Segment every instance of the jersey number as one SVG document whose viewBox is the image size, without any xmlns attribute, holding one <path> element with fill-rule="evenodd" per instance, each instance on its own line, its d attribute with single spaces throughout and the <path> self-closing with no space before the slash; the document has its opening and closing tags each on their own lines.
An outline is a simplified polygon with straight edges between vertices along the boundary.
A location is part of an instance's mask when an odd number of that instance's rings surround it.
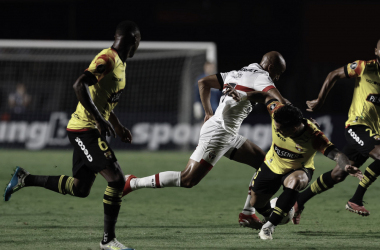
<svg viewBox="0 0 380 250">
<path fill-rule="evenodd" d="M 98 138 L 98 142 L 99 148 L 103 151 L 104 151 L 108 149 L 108 145 L 103 141 L 102 142 L 101 138 Z"/>
</svg>

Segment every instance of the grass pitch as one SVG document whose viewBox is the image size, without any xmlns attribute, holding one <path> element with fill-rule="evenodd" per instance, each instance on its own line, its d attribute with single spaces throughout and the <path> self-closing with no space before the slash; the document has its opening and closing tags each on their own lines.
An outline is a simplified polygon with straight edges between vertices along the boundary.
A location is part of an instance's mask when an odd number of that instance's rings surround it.
<svg viewBox="0 0 380 250">
<path fill-rule="evenodd" d="M 355 190 L 358 183 L 357 179 L 351 177 L 328 192 L 318 195 L 307 204 L 300 225 L 289 224 L 277 227 L 272 241 L 263 241 L 257 238 L 258 231 L 239 227 L 237 220 L 246 199 L 248 183 L 254 172 L 250 167 L 223 158 L 197 187 L 190 189 L 179 188 L 151 189 L 138 190 L 124 197 L 117 225 L 117 239 L 126 245 L 140 250 L 153 249 L 272 249 L 380 249 L 380 217 L 378 193 L 379 183 L 374 183 L 366 194 L 367 207 L 371 212 L 370 217 L 362 217 L 344 210 L 345 204 Z M 25 188 L 14 194 L 9 202 L 0 201 L 0 249 L 98 249 L 103 230 L 103 211 L 102 198 L 107 182 L 98 175 L 90 195 L 84 199 L 62 195 L 37 187 Z M 0 170 L 0 186 L 5 187 L 9 180 L 14 167 L 19 166 L 26 168 L 31 174 L 50 175 L 71 175 L 71 150 L 63 151 L 46 151 L 34 152 L 11 150 L 3 150 L 0 154 L 2 162 Z M 125 174 L 133 174 L 141 177 L 168 170 L 179 171 L 185 167 L 191 152 L 141 152 L 117 151 L 116 155 Z M 316 166 L 313 181 L 322 173 L 334 167 L 334 162 L 319 154 L 315 158 Z M 364 171 L 369 162 L 361 168 Z"/>
</svg>

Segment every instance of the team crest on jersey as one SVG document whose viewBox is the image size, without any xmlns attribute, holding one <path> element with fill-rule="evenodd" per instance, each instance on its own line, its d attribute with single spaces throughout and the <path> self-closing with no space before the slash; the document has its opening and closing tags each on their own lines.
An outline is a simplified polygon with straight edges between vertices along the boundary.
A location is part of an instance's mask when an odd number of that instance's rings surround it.
<svg viewBox="0 0 380 250">
<path fill-rule="evenodd" d="M 104 156 L 108 159 L 112 159 L 112 155 L 111 151 L 108 151 L 104 153 Z"/>
<path fill-rule="evenodd" d="M 112 93 L 110 97 L 109 97 L 107 101 L 110 103 L 114 103 L 118 102 L 122 93 L 124 89 L 119 90 L 118 92 L 114 93 Z"/>
<path fill-rule="evenodd" d="M 376 135 L 373 137 L 374 139 L 379 141 L 380 140 L 380 136 L 378 135 Z"/>
<path fill-rule="evenodd" d="M 357 68 L 357 63 L 355 62 L 353 62 L 350 66 L 351 69 L 354 70 Z"/>
<path fill-rule="evenodd" d="M 211 151 L 208 156 L 209 159 L 212 160 L 216 157 L 216 152 L 215 151 Z"/>
<path fill-rule="evenodd" d="M 295 146 L 298 151 L 301 152 L 303 151 L 302 147 L 298 144 L 295 145 Z"/>
<path fill-rule="evenodd" d="M 276 108 L 276 104 L 275 103 L 271 104 L 270 109 L 270 110 L 274 110 Z"/>
</svg>

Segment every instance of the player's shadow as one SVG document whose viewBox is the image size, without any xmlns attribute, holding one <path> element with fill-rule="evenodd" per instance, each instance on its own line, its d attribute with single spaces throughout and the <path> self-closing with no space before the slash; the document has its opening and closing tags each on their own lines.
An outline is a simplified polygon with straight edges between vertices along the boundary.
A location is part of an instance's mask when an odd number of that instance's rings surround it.
<svg viewBox="0 0 380 250">
<path fill-rule="evenodd" d="M 345 232 L 340 232 L 316 231 L 299 231 L 295 233 L 304 236 L 314 236 L 319 237 L 323 236 L 324 237 L 345 238 L 351 238 L 349 239 L 366 237 L 369 238 L 379 238 L 380 233 L 378 232 L 364 232 L 360 233 L 356 232 L 349 233 Z"/>
</svg>

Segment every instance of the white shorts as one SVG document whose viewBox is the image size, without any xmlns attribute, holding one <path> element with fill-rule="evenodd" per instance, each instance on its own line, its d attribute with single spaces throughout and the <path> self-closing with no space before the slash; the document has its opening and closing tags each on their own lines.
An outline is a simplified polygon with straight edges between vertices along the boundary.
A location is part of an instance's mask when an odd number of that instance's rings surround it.
<svg viewBox="0 0 380 250">
<path fill-rule="evenodd" d="M 202 159 L 210 164 L 214 166 L 216 163 L 223 155 L 229 158 L 231 154 L 234 149 L 239 149 L 244 143 L 248 139 L 240 135 L 234 135 L 228 132 L 219 124 L 214 121 L 208 120 L 202 127 L 200 133 L 200 137 L 198 145 L 196 149 L 191 156 L 190 159 L 200 162 Z"/>
</svg>

